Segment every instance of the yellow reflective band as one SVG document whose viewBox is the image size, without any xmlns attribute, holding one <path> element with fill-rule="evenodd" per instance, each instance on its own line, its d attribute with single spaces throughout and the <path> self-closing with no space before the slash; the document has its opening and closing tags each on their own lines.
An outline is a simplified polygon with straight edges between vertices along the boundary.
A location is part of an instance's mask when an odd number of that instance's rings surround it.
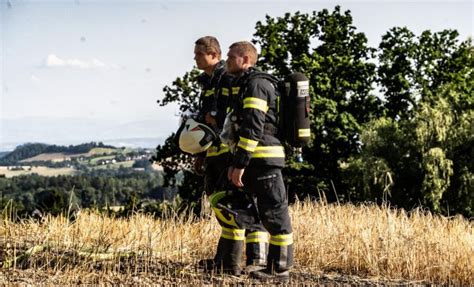
<svg viewBox="0 0 474 287">
<path fill-rule="evenodd" d="M 239 137 L 239 140 L 238 147 L 240 147 L 245 150 L 250 152 L 254 152 L 258 144 L 258 141 L 253 140 L 242 137 Z"/>
<path fill-rule="evenodd" d="M 252 156 L 252 158 L 284 158 L 285 156 L 284 150 L 283 146 L 257 146 Z"/>
<path fill-rule="evenodd" d="M 222 227 L 221 237 L 226 239 L 238 241 L 242 241 L 245 240 L 245 230 L 243 229 L 233 229 Z"/>
<path fill-rule="evenodd" d="M 310 137 L 310 130 L 309 128 L 307 129 L 298 129 L 298 137 Z"/>
<path fill-rule="evenodd" d="M 222 227 L 223 232 L 224 231 L 231 232 L 235 232 L 241 236 L 245 236 L 245 229 L 237 229 L 225 227 Z"/>
<path fill-rule="evenodd" d="M 205 93 L 205 97 L 206 97 L 210 96 L 214 94 L 214 90 L 207 90 Z"/>
<path fill-rule="evenodd" d="M 227 218 L 222 214 L 222 210 L 219 208 L 215 207 L 211 208 L 213 209 L 215 213 L 217 218 L 222 222 L 226 223 L 228 225 L 238 227 L 236 221 L 235 223 L 235 219 L 234 215 L 230 214 L 229 213 L 229 218 Z"/>
<path fill-rule="evenodd" d="M 232 87 L 232 93 L 233 95 L 237 95 L 239 93 L 240 89 L 240 87 Z"/>
<path fill-rule="evenodd" d="M 212 146 L 207 150 L 206 157 L 209 157 L 218 156 L 225 153 L 229 152 L 231 150 L 225 144 L 221 143 L 219 147 Z"/>
<path fill-rule="evenodd" d="M 229 89 L 227 88 L 222 88 L 222 90 L 221 94 L 227 96 L 229 95 Z"/>
<path fill-rule="evenodd" d="M 269 241 L 268 236 L 269 238 L 269 236 L 267 232 L 262 232 L 256 231 L 258 232 L 249 233 L 246 237 L 246 243 L 261 243 L 259 242 L 268 243 Z"/>
<path fill-rule="evenodd" d="M 248 108 L 252 108 L 260 110 L 266 113 L 267 112 L 269 107 L 268 106 L 266 101 L 259 98 L 252 97 L 248 97 L 243 100 L 243 107 L 244 109 Z"/>
<path fill-rule="evenodd" d="M 270 244 L 272 245 L 283 246 L 287 246 L 293 244 L 293 235 L 292 233 L 290 234 L 286 234 L 271 236 L 270 240 Z"/>
<path fill-rule="evenodd" d="M 231 107 L 227 107 L 226 112 L 227 114 L 231 112 L 232 108 L 231 110 Z"/>
<path fill-rule="evenodd" d="M 216 208 L 216 207 L 220 200 L 228 195 L 229 194 L 225 191 L 218 191 L 220 192 L 215 192 L 210 195 L 208 199 L 212 208 Z"/>
</svg>

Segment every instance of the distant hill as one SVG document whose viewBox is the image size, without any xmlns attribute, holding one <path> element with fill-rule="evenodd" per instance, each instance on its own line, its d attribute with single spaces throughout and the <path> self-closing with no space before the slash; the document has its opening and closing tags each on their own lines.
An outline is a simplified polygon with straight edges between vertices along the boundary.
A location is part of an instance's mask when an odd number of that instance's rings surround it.
<svg viewBox="0 0 474 287">
<path fill-rule="evenodd" d="M 2 130 L 0 142 L 0 151 L 10 151 L 14 150 L 16 146 L 30 142 L 39 142 L 48 144 L 67 145 L 73 144 L 74 145 L 86 142 L 99 141 L 119 147 L 123 146 L 135 148 L 154 148 L 158 144 L 162 144 L 169 135 L 177 130 L 179 125 L 177 117 L 175 121 L 170 121 L 162 122 L 159 115 L 145 116 L 143 120 L 129 120 L 124 116 L 122 120 L 107 119 L 66 118 L 29 117 L 14 119 L 0 119 L 0 126 Z"/>
<path fill-rule="evenodd" d="M 0 152 L 0 158 L 1 158 L 10 153 L 10 151 L 3 151 L 5 152 Z"/>
<path fill-rule="evenodd" d="M 112 146 L 105 145 L 101 142 L 97 143 L 93 142 L 76 145 L 64 146 L 42 144 L 44 143 L 29 143 L 18 146 L 12 151 L 0 158 L 0 165 L 10 165 L 15 164 L 23 160 L 33 158 L 39 155 L 44 154 L 58 154 L 63 156 L 69 154 L 84 154 L 89 153 L 92 149 L 96 148 L 111 149 L 116 149 Z"/>
<path fill-rule="evenodd" d="M 152 137 L 150 138 L 129 138 L 109 139 L 103 140 L 104 144 L 108 144 L 117 147 L 140 148 L 154 149 L 159 144 L 163 144 L 166 138 L 167 137 Z"/>
</svg>

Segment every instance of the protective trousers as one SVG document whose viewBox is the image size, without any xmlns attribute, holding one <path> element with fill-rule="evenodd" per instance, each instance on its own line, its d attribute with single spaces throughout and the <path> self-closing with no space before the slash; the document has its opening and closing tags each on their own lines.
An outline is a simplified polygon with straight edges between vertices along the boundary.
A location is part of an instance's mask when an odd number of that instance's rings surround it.
<svg viewBox="0 0 474 287">
<path fill-rule="evenodd" d="M 261 222 L 250 225 L 244 228 L 231 223 L 224 218 L 220 218 L 219 214 L 215 214 L 217 219 L 222 228 L 221 236 L 218 243 L 216 254 L 214 260 L 218 268 L 221 266 L 225 269 L 232 270 L 239 268 L 242 257 L 244 242 L 246 246 L 246 266 L 252 265 L 265 266 L 267 258 L 269 239 L 268 233 Z M 206 193 L 208 194 L 218 191 L 218 185 L 219 178 L 224 172 L 226 176 L 228 166 L 226 161 L 209 161 L 206 166 L 206 174 L 205 179 Z M 252 211 L 251 207 L 247 212 L 252 214 L 248 216 L 258 216 L 254 206 Z"/>
<path fill-rule="evenodd" d="M 215 262 L 221 262 L 225 269 L 236 269 L 240 264 L 242 257 L 244 241 L 246 246 L 246 266 L 254 265 L 263 267 L 266 266 L 269 237 L 267 232 L 261 223 L 251 226 L 251 228 L 241 229 L 239 227 L 231 226 L 222 222 L 218 217 L 218 221 L 221 226 L 222 230 L 217 249 L 216 255 L 214 259 Z"/>
<path fill-rule="evenodd" d="M 267 270 L 272 270 L 276 272 L 282 272 L 288 270 L 293 264 L 293 238 L 291 220 L 289 215 L 287 195 L 280 168 L 260 166 L 256 167 L 247 167 L 244 173 L 243 182 L 245 191 L 250 193 L 256 197 L 258 213 L 263 225 L 270 234 L 269 249 L 267 259 Z"/>
</svg>

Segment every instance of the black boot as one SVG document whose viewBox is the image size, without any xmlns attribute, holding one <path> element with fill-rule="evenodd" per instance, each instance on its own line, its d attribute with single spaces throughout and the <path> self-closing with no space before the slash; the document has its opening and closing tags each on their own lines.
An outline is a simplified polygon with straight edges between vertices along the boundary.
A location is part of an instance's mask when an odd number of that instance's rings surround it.
<svg viewBox="0 0 474 287">
<path fill-rule="evenodd" d="M 282 272 L 290 269 L 293 265 L 293 243 L 285 246 L 270 244 L 269 247 L 267 266 L 267 270 L 271 270 L 273 272 Z"/>
<path fill-rule="evenodd" d="M 222 249 L 224 250 L 222 260 L 222 269 L 223 273 L 227 274 L 236 275 L 241 275 L 241 269 L 240 265 L 242 258 L 244 240 L 233 240 L 221 238 L 224 248 Z"/>
<path fill-rule="evenodd" d="M 213 271 L 222 269 L 223 263 L 223 257 L 225 252 L 224 248 L 223 238 L 220 238 L 218 244 L 215 257 L 213 259 L 207 258 L 209 259 L 203 259 L 198 262 L 198 267 L 202 269 L 204 269 L 204 271 Z"/>
<path fill-rule="evenodd" d="M 249 274 L 254 271 L 265 269 L 267 265 L 268 243 L 263 241 L 264 242 L 254 242 L 246 243 L 246 264 L 245 273 Z"/>
<path fill-rule="evenodd" d="M 264 281 L 268 281 L 289 282 L 289 269 L 293 264 L 293 244 L 291 243 L 287 245 L 280 245 L 270 244 L 267 263 L 267 267 L 265 269 L 256 271 L 250 273 L 250 278 L 258 279 Z M 284 235 L 283 240 L 277 236 L 273 240 L 276 242 L 292 242 L 292 239 L 286 238 L 288 236 Z"/>
<path fill-rule="evenodd" d="M 277 282 L 288 283 L 290 278 L 289 276 L 289 272 L 288 270 L 279 272 L 270 270 L 266 268 L 264 269 L 251 272 L 249 277 L 255 279 L 268 282 L 269 281 Z"/>
<path fill-rule="evenodd" d="M 243 240 L 232 240 L 220 237 L 215 259 L 205 259 L 201 260 L 198 264 L 199 268 L 203 269 L 208 272 L 215 272 L 220 274 L 241 275 L 241 270 L 240 263 L 242 258 L 243 246 Z"/>
</svg>

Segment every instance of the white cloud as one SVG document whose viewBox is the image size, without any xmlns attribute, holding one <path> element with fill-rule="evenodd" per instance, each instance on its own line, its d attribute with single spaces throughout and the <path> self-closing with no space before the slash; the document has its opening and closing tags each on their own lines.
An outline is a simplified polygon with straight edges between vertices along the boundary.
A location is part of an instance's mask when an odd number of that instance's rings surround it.
<svg viewBox="0 0 474 287">
<path fill-rule="evenodd" d="M 32 82 L 37 83 L 35 84 L 39 84 L 41 81 L 38 77 L 32 74 L 30 78 Z"/>
<path fill-rule="evenodd" d="M 45 67 L 66 67 L 82 69 L 94 69 L 107 68 L 116 69 L 117 65 L 114 64 L 108 65 L 97 59 L 93 59 L 89 61 L 77 59 L 62 59 L 54 54 L 49 54 L 45 61 Z"/>
<path fill-rule="evenodd" d="M 51 67 L 60 66 L 64 66 L 64 61 L 60 59 L 55 55 L 53 54 L 49 54 L 46 60 L 46 66 Z"/>
<path fill-rule="evenodd" d="M 99 60 L 94 58 L 92 61 L 92 64 L 96 67 L 106 67 L 106 65 Z"/>
</svg>

